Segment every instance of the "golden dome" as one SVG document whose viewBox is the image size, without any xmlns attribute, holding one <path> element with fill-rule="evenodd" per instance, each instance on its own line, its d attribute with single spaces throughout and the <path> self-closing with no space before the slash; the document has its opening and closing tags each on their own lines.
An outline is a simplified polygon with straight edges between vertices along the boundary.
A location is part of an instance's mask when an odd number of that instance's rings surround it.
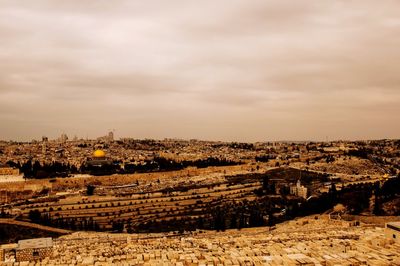
<svg viewBox="0 0 400 266">
<path fill-rule="evenodd" d="M 104 158 L 105 156 L 105 152 L 101 150 L 96 150 L 95 152 L 94 150 L 93 157 L 98 158 Z"/>
</svg>

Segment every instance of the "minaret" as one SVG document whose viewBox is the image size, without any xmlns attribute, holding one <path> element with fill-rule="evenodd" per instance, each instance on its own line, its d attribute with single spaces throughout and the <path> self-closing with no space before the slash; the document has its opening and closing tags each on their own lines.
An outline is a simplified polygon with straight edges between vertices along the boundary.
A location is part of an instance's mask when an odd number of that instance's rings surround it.
<svg viewBox="0 0 400 266">
<path fill-rule="evenodd" d="M 44 136 L 42 138 L 42 154 L 45 155 L 47 150 L 47 146 L 48 138 Z"/>
</svg>

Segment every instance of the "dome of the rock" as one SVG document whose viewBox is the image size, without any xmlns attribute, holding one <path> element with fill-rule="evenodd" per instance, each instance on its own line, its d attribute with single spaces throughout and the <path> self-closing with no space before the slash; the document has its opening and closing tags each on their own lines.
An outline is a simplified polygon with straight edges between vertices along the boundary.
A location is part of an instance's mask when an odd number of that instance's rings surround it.
<svg viewBox="0 0 400 266">
<path fill-rule="evenodd" d="M 95 152 L 94 150 L 93 157 L 98 158 L 104 158 L 105 156 L 105 152 L 101 150 L 96 150 Z"/>
</svg>

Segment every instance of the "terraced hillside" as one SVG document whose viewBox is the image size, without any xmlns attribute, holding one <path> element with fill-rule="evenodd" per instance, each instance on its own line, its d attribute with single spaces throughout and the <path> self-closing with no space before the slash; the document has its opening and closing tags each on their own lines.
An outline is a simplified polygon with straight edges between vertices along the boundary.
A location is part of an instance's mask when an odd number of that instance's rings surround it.
<svg viewBox="0 0 400 266">
<path fill-rule="evenodd" d="M 135 184 L 112 186 L 94 186 L 93 196 L 89 190 L 78 190 L 62 196 L 56 197 L 52 196 L 24 201 L 12 204 L 13 212 L 19 219 L 26 220 L 54 227 L 72 230 L 146 232 L 176 231 L 202 229 L 212 229 L 223 230 L 227 228 L 241 228 L 273 224 L 277 221 L 291 217 L 291 212 L 295 213 L 299 205 L 304 199 L 289 195 L 289 186 L 297 181 L 301 177 L 304 183 L 312 189 L 318 188 L 327 178 L 315 173 L 300 174 L 299 170 L 290 168 L 275 168 L 262 173 L 253 173 L 233 175 L 219 175 L 173 182 L 174 178 L 170 180 L 157 180 L 143 186 Z"/>
<path fill-rule="evenodd" d="M 246 201 L 253 201 L 256 197 L 253 191 L 261 187 L 261 182 L 256 181 L 243 184 L 230 185 L 228 184 L 219 184 L 191 189 L 186 191 L 141 193 L 134 193 L 129 195 L 119 196 L 77 196 L 60 200 L 61 201 L 51 203 L 29 204 L 18 206 L 22 211 L 23 218 L 30 218 L 35 220 L 35 214 L 40 214 L 40 219 L 38 215 L 36 220 L 56 227 L 64 227 L 75 229 L 110 230 L 119 229 L 121 223 L 130 227 L 140 227 L 147 223 L 156 221 L 160 222 L 179 221 L 190 227 L 191 224 L 197 223 L 199 219 L 209 219 L 211 209 L 220 205 L 229 203 L 236 204 Z"/>
</svg>

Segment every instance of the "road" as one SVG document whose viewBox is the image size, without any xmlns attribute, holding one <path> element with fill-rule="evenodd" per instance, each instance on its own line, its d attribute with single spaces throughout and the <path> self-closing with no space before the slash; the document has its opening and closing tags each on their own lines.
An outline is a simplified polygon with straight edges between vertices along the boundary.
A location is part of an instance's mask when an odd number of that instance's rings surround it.
<svg viewBox="0 0 400 266">
<path fill-rule="evenodd" d="M 68 230 L 50 227 L 28 222 L 20 221 L 12 219 L 6 218 L 0 218 L 0 224 L 4 224 L 15 225 L 26 227 L 33 228 L 40 230 L 62 234 L 68 234 L 72 232 L 73 231 Z"/>
</svg>

